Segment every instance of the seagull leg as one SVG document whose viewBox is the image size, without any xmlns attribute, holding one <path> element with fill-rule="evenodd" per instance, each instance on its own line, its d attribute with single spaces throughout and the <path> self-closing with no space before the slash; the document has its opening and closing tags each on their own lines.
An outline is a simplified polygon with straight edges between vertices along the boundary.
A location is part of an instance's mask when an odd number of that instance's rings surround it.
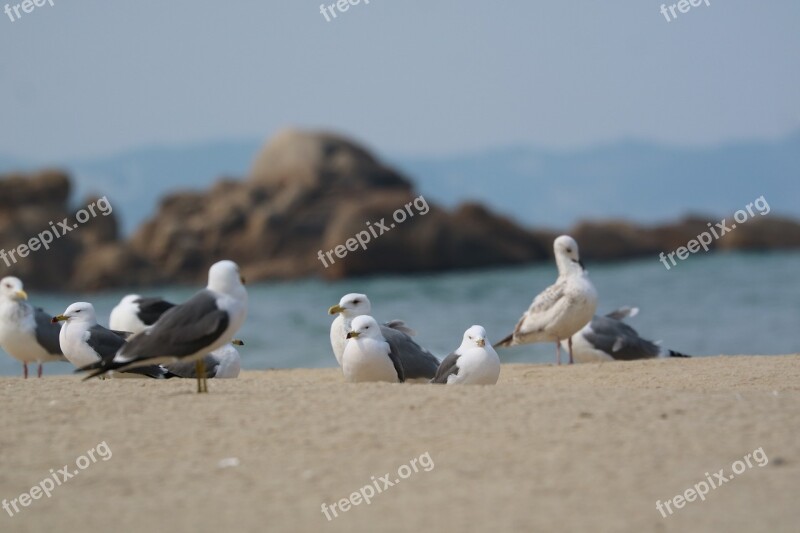
<svg viewBox="0 0 800 533">
<path fill-rule="evenodd" d="M 43 371 L 43 367 L 41 362 L 39 363 L 38 364 L 38 368 L 37 377 L 40 378 L 42 377 Z"/>
<path fill-rule="evenodd" d="M 27 379 L 28 377 L 28 367 L 27 363 L 23 363 L 23 367 L 24 379 Z"/>
<path fill-rule="evenodd" d="M 197 393 L 208 393 L 206 378 L 206 371 L 204 359 L 200 359 L 196 361 L 196 370 L 198 386 Z"/>
<path fill-rule="evenodd" d="M 557 365 L 561 366 L 561 357 L 560 342 L 558 341 L 556 341 L 557 353 Z"/>
<path fill-rule="evenodd" d="M 570 365 L 574 364 L 573 356 L 573 352 L 572 337 L 569 337 L 568 341 L 569 355 L 569 363 Z"/>
</svg>

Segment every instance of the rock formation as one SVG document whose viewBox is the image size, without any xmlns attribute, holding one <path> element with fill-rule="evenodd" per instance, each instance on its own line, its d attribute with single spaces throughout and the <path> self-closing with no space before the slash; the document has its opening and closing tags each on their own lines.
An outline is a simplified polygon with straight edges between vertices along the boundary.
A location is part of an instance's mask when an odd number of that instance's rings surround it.
<svg viewBox="0 0 800 533">
<path fill-rule="evenodd" d="M 162 200 L 154 217 L 142 225 L 127 242 L 119 239 L 115 215 L 96 217 L 52 243 L 50 250 L 41 250 L 7 267 L 0 259 L 3 275 L 18 275 L 30 286 L 51 289 L 85 290 L 179 282 L 203 283 L 210 264 L 223 257 L 238 261 L 249 280 L 315 277 L 330 279 L 381 273 L 413 273 L 490 267 L 550 260 L 555 232 L 528 230 L 478 204 L 465 204 L 450 212 L 420 197 L 409 179 L 384 164 L 356 143 L 335 134 L 285 130 L 272 139 L 257 156 L 249 176 L 245 180 L 222 179 L 208 191 L 176 192 Z M 66 174 L 55 170 L 32 174 L 0 177 L 0 248 L 12 249 L 49 227 L 50 222 L 76 219 L 69 207 L 70 180 Z M 569 231 L 580 243 L 583 257 L 590 262 L 653 256 L 676 249 L 706 230 L 710 218 L 693 216 L 673 224 L 643 227 L 624 221 L 582 222 Z M 800 248 L 800 223 L 773 216 L 755 218 L 711 245 L 718 249 L 751 249 Z M 357 246 L 355 237 L 380 223 L 386 227 L 385 233 Z"/>
</svg>

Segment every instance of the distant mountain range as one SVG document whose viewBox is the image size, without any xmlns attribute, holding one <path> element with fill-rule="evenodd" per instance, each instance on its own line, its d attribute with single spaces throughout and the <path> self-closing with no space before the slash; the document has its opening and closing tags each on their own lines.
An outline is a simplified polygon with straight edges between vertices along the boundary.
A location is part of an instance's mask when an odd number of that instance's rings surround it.
<svg viewBox="0 0 800 533">
<path fill-rule="evenodd" d="M 473 154 L 423 158 L 399 157 L 389 161 L 411 178 L 426 198 L 449 207 L 467 200 L 476 200 L 527 225 L 563 228 L 583 219 L 626 218 L 640 223 L 661 222 L 689 213 L 725 216 L 763 195 L 774 212 L 800 219 L 800 132 L 773 142 L 743 142 L 701 149 L 670 147 L 638 142 L 623 142 L 579 150 L 561 151 L 522 147 L 502 148 Z M 204 189 L 220 177 L 245 177 L 262 142 L 254 139 L 138 149 L 106 157 L 59 162 L 25 161 L 0 154 L 0 172 L 55 166 L 70 170 L 76 181 L 75 202 L 90 194 L 108 195 L 114 205 L 127 233 L 154 212 L 161 196 L 175 190 Z"/>
</svg>

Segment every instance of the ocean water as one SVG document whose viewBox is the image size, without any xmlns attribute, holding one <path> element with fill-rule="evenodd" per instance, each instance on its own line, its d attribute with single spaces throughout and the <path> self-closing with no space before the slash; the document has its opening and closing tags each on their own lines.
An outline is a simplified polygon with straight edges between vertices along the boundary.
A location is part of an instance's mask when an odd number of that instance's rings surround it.
<svg viewBox="0 0 800 533">
<path fill-rule="evenodd" d="M 250 311 L 247 323 L 238 336 L 247 342 L 241 350 L 244 369 L 256 369 L 337 366 L 328 341 L 331 318 L 326 310 L 348 292 L 366 292 L 373 305 L 373 315 L 381 321 L 401 318 L 417 331 L 417 340 L 442 358 L 458 346 L 465 329 L 476 323 L 484 326 L 493 342 L 510 332 L 535 295 L 554 281 L 557 272 L 553 263 L 532 266 L 408 277 L 374 277 L 330 283 L 314 280 L 249 285 Z M 666 347 L 696 356 L 711 356 L 721 354 L 779 354 L 800 353 L 800 252 L 759 254 L 735 253 L 692 256 L 668 271 L 656 257 L 623 263 L 586 265 L 600 296 L 598 311 L 604 313 L 625 305 L 637 306 L 642 311 L 628 322 L 644 337 L 662 341 Z M 56 315 L 74 301 L 87 300 L 94 304 L 105 326 L 109 312 L 127 291 L 119 291 L 87 295 L 31 293 L 31 302 Z M 554 344 L 538 344 L 499 351 L 503 362 L 551 363 L 555 359 Z M 141 294 L 162 296 L 177 302 L 185 301 L 196 289 L 184 287 L 164 287 Z M 21 375 L 21 364 L 0 352 L 0 375 Z M 46 365 L 45 374 L 64 374 L 73 371 L 68 363 L 54 363 Z"/>
</svg>

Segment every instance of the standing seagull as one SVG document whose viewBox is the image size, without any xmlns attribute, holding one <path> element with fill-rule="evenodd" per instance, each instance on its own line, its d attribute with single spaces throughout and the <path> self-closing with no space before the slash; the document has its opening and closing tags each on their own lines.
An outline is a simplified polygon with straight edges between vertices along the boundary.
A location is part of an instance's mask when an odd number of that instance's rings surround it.
<svg viewBox="0 0 800 533">
<path fill-rule="evenodd" d="M 427 381 L 434 377 L 439 365 L 439 360 L 428 351 L 417 344 L 411 337 L 414 333 L 403 321 L 395 320 L 380 326 L 382 336 L 402 363 L 406 380 Z M 371 311 L 371 303 L 365 294 L 352 293 L 343 296 L 338 304 L 329 309 L 329 314 L 338 315 L 334 320 L 331 326 L 330 335 L 332 348 L 338 363 L 342 367 L 342 359 L 347 341 L 346 337 L 351 328 L 352 321 L 357 317 L 363 315 L 369 315 Z"/>
<path fill-rule="evenodd" d="M 52 323 L 64 322 L 60 332 L 60 346 L 65 356 L 72 364 L 78 368 L 105 360 L 110 360 L 125 343 L 128 333 L 109 330 L 98 324 L 94 307 L 90 303 L 78 302 L 69 306 L 64 313 L 53 318 Z M 133 370 L 132 372 L 154 378 L 164 378 L 167 370 L 157 366 L 152 366 Z"/>
<path fill-rule="evenodd" d="M 46 362 L 65 361 L 59 343 L 59 327 L 50 323 L 50 316 L 41 309 L 35 308 L 27 301 L 28 295 L 23 289 L 23 283 L 16 277 L 5 277 L 0 282 L 0 346 L 12 357 L 23 363 L 23 377 L 28 379 L 28 363 L 38 363 L 37 376 L 41 377 L 43 372 L 42 364 Z"/>
<path fill-rule="evenodd" d="M 135 294 L 131 294 L 124 297 L 120 302 L 112 311 L 110 315 L 109 326 L 112 330 L 123 331 L 134 333 L 138 333 L 151 326 L 168 310 L 176 305 L 160 298 L 146 298 Z"/>
<path fill-rule="evenodd" d="M 540 342 L 556 342 L 557 365 L 561 363 L 560 341 L 568 339 L 569 363 L 573 364 L 572 336 L 591 320 L 595 312 L 597 304 L 597 292 L 588 277 L 579 256 L 578 245 L 572 237 L 563 234 L 554 240 L 554 251 L 559 274 L 555 283 L 546 289 L 535 298 L 527 312 L 520 319 L 513 333 L 498 343 L 495 347 L 505 347 Z"/>
<path fill-rule="evenodd" d="M 224 260 L 214 264 L 209 270 L 207 288 L 198 292 L 188 301 L 169 310 L 151 327 L 131 338 L 111 361 L 91 365 L 83 370 L 96 370 L 87 377 L 95 377 L 111 370 L 125 370 L 145 365 L 174 363 L 178 361 L 195 362 L 198 387 L 198 393 L 207 392 L 207 375 L 203 356 L 233 341 L 233 337 L 243 324 L 247 315 L 248 297 L 239 268 L 233 261 Z"/>
<path fill-rule="evenodd" d="M 496 385 L 500 372 L 500 361 L 496 352 L 488 341 L 485 329 L 481 326 L 475 325 L 465 331 L 461 345 L 458 349 L 443 360 L 432 383 L 443 384 L 463 384 Z"/>
<path fill-rule="evenodd" d="M 365 315 L 356 317 L 352 322 L 351 331 L 346 334 L 347 342 L 342 358 L 342 369 L 345 380 L 352 383 L 359 382 L 382 382 L 401 383 L 405 381 L 404 370 L 399 359 L 381 333 L 381 328 L 374 318 Z"/>
<path fill-rule="evenodd" d="M 604 316 L 595 316 L 590 323 L 573 336 L 573 346 L 575 361 L 579 363 L 673 357 L 686 358 L 690 356 L 664 348 L 653 342 L 640 337 L 634 329 L 623 322 L 624 318 L 637 316 L 639 308 L 624 307 Z"/>
<path fill-rule="evenodd" d="M 126 331 L 136 334 L 143 332 L 154 324 L 167 311 L 176 305 L 159 297 L 142 297 L 135 294 L 131 294 L 124 297 L 112 311 L 110 317 L 110 326 L 112 330 Z M 239 350 L 228 344 L 208 354 L 203 358 L 206 369 L 206 378 L 237 378 L 241 369 Z M 167 366 L 169 371 L 168 378 L 197 378 L 196 365 L 192 361 L 174 363 Z M 232 344 L 240 346 L 244 345 L 243 341 L 234 340 Z"/>
</svg>

